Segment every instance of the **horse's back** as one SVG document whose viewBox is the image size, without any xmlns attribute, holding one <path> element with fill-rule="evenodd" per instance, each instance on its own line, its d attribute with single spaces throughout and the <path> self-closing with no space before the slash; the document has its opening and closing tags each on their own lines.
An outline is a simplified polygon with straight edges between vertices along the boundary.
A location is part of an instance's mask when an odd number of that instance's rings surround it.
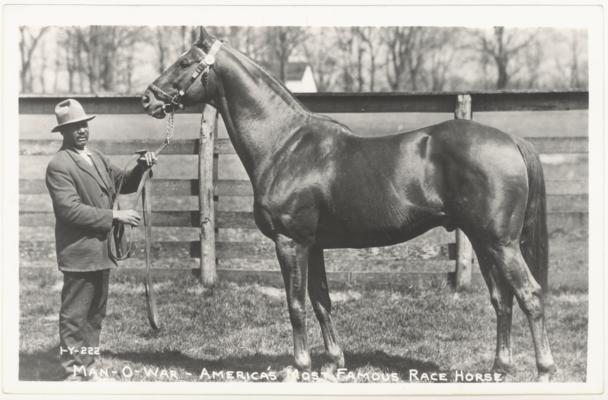
<svg viewBox="0 0 608 400">
<path fill-rule="evenodd" d="M 451 120 L 439 124 L 393 135 L 370 138 L 344 136 L 338 156 L 329 205 L 333 206 L 332 213 L 345 227 L 344 231 L 363 232 L 371 228 L 387 233 L 387 242 L 407 240 L 435 226 L 442 225 L 449 229 L 455 226 L 487 224 L 492 218 L 509 215 L 515 220 L 523 218 L 527 194 L 527 175 L 525 165 L 513 137 L 497 129 L 474 122 L 463 120 Z M 374 231 L 374 237 L 378 238 L 383 236 Z"/>
</svg>

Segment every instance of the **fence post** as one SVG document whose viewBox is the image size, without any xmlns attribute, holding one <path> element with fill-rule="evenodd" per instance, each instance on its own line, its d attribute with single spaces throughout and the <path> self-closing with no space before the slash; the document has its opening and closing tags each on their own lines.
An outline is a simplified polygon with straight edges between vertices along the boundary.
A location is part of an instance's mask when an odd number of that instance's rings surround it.
<svg viewBox="0 0 608 400">
<path fill-rule="evenodd" d="M 473 251 L 471 243 L 463 232 L 458 228 L 455 234 L 456 248 L 455 286 L 457 290 L 466 290 L 470 288 L 471 284 L 471 278 L 473 259 Z M 471 104 L 471 96 L 467 94 L 462 94 L 457 96 L 457 100 L 455 110 L 455 119 L 472 119 Z"/>
<path fill-rule="evenodd" d="M 204 286 L 211 287 L 215 285 L 217 281 L 215 241 L 215 224 L 213 176 L 214 158 L 214 148 L 217 118 L 217 110 L 211 106 L 205 105 L 202 115 L 199 145 L 199 213 L 200 233 L 200 263 L 201 281 Z"/>
</svg>

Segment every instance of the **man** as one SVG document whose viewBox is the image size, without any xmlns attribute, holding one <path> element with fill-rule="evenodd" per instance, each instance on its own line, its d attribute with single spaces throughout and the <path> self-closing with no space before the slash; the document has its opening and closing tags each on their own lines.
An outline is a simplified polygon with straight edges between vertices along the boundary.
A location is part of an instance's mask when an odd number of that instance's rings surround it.
<svg viewBox="0 0 608 400">
<path fill-rule="evenodd" d="M 64 277 L 59 318 L 60 356 L 66 380 L 86 380 L 88 376 L 76 373 L 84 367 L 88 370 L 99 353 L 99 338 L 106 311 L 110 270 L 117 265 L 110 256 L 108 248 L 109 235 L 114 221 L 137 226 L 141 218 L 135 210 L 112 210 L 113 201 L 122 179 L 121 194 L 134 192 L 146 167 L 156 163 L 156 155 L 151 152 L 146 153 L 130 171 L 125 172 L 111 164 L 107 158 L 99 152 L 88 148 L 89 131 L 88 124 L 96 115 L 87 115 L 80 103 L 73 99 L 67 99 L 57 104 L 55 111 L 58 125 L 51 131 L 59 131 L 63 137 L 63 145 L 48 165 L 46 173 L 46 184 L 52 200 L 56 220 L 55 233 L 58 266 Z"/>
</svg>

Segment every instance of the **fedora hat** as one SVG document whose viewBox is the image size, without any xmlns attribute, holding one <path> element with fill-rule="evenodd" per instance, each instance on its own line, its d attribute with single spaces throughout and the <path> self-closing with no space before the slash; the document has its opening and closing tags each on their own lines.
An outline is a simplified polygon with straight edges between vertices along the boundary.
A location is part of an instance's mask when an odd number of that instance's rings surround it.
<svg viewBox="0 0 608 400">
<path fill-rule="evenodd" d="M 95 118 L 95 115 L 87 115 L 82 106 L 76 99 L 67 99 L 58 103 L 55 108 L 55 113 L 58 125 L 53 128 L 51 132 L 57 132 L 63 127 L 67 125 L 79 122 L 87 121 Z"/>
</svg>

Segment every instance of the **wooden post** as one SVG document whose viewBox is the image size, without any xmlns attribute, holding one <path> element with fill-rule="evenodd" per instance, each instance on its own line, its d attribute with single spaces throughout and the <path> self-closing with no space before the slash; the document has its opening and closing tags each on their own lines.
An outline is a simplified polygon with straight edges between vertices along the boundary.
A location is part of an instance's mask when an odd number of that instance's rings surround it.
<svg viewBox="0 0 608 400">
<path fill-rule="evenodd" d="M 460 290 L 468 290 L 471 286 L 471 278 L 473 259 L 473 251 L 471 243 L 463 232 L 458 228 L 455 235 L 456 247 L 455 289 Z M 455 110 L 455 119 L 472 119 L 471 104 L 471 95 L 458 95 Z"/>
<path fill-rule="evenodd" d="M 207 287 L 213 287 L 217 281 L 215 239 L 215 225 L 213 177 L 214 157 L 214 147 L 217 117 L 217 110 L 211 106 L 206 105 L 203 110 L 200 133 L 199 154 L 199 180 L 200 246 L 201 250 L 200 261 L 201 283 Z"/>
</svg>

